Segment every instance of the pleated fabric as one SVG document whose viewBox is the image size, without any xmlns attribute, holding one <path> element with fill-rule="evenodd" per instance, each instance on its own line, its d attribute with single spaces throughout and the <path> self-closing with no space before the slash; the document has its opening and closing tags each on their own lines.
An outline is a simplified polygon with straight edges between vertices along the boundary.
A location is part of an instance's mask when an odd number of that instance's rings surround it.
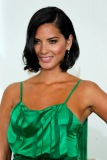
<svg viewBox="0 0 107 160">
<path fill-rule="evenodd" d="M 14 160 L 46 160 L 44 159 L 51 160 L 87 160 L 87 120 L 82 124 L 69 108 L 68 108 L 66 104 L 70 97 L 77 87 L 80 82 L 80 80 L 79 80 L 70 93 L 64 103 L 59 104 L 48 107 L 42 110 L 31 110 L 29 109 L 23 104 L 22 99 L 22 83 L 20 83 L 20 102 L 12 109 L 10 117 L 10 122 L 8 128 L 7 136 L 9 145 L 14 155 Z"/>
</svg>

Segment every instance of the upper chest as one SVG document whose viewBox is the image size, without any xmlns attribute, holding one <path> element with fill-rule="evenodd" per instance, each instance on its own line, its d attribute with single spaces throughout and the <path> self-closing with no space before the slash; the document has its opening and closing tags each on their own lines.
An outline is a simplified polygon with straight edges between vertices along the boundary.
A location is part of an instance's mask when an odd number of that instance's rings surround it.
<svg viewBox="0 0 107 160">
<path fill-rule="evenodd" d="M 55 84 L 46 86 L 44 85 L 38 85 L 32 86 L 28 88 L 27 88 L 23 86 L 22 99 L 23 102 L 33 108 L 42 109 L 47 108 L 45 107 L 51 106 L 55 104 L 59 104 L 65 102 L 65 101 L 70 102 L 69 105 L 70 107 L 70 104 L 76 104 L 80 98 L 79 90 L 77 86 L 73 92 L 74 85 L 72 85 L 69 83 L 65 83 L 63 84 Z M 43 106 L 44 108 L 42 108 Z"/>
<path fill-rule="evenodd" d="M 33 110 L 41 110 L 49 107 L 50 106 L 51 106 L 63 103 L 66 101 L 66 104 L 69 109 L 76 115 L 78 116 L 76 117 L 81 117 L 82 114 L 86 107 L 88 106 L 87 101 L 85 98 L 84 93 L 83 93 L 81 88 L 80 85 L 75 86 L 75 83 L 59 83 L 61 84 L 45 85 L 38 84 L 34 85 L 28 85 L 22 84 L 21 90 L 19 91 L 19 95 L 15 102 L 14 103 L 14 107 L 16 103 L 19 102 L 19 97 L 22 97 L 22 99 L 21 99 L 23 103 L 26 106 L 30 109 Z"/>
</svg>

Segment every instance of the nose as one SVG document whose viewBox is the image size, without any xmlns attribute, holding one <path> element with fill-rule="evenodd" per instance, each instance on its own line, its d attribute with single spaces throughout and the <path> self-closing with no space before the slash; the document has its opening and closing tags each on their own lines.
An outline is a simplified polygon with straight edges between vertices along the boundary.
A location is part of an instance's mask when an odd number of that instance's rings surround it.
<svg viewBox="0 0 107 160">
<path fill-rule="evenodd" d="M 49 46 L 45 43 L 44 43 L 42 44 L 41 45 L 41 51 L 40 49 L 41 53 L 42 54 L 47 54 L 49 50 L 48 47 Z"/>
</svg>

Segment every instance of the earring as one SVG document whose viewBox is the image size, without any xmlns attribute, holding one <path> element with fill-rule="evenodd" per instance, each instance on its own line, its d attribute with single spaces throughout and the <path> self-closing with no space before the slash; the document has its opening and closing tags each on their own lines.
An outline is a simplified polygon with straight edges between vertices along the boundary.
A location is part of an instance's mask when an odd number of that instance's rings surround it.
<svg viewBox="0 0 107 160">
<path fill-rule="evenodd" d="M 70 54 L 68 49 L 67 55 L 67 59 L 69 59 L 69 56 Z"/>
</svg>

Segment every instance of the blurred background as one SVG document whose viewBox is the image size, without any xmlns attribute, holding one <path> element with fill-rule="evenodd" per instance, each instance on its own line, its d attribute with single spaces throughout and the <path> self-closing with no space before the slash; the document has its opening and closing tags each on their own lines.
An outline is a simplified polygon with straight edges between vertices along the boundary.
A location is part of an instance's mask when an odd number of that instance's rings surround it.
<svg viewBox="0 0 107 160">
<path fill-rule="evenodd" d="M 26 31 L 28 23 L 32 15 L 39 9 L 43 7 L 50 6 L 56 6 L 62 9 L 69 16 L 73 23 L 77 36 L 80 47 L 80 56 L 74 67 L 68 71 L 70 73 L 80 77 L 82 79 L 87 79 L 95 82 L 107 93 L 107 0 L 81 0 L 83 1 L 77 0 L 37 0 L 6 0 L 0 0 L 0 60 L 0 99 L 1 99 L 4 89 L 11 83 L 24 80 L 28 78 L 33 75 L 23 70 L 22 54 L 25 43 L 26 37 Z M 90 159 L 103 160 L 107 160 L 107 127 L 106 123 L 102 121 L 99 117 L 93 114 L 89 118 L 88 141 L 88 156 Z"/>
</svg>

